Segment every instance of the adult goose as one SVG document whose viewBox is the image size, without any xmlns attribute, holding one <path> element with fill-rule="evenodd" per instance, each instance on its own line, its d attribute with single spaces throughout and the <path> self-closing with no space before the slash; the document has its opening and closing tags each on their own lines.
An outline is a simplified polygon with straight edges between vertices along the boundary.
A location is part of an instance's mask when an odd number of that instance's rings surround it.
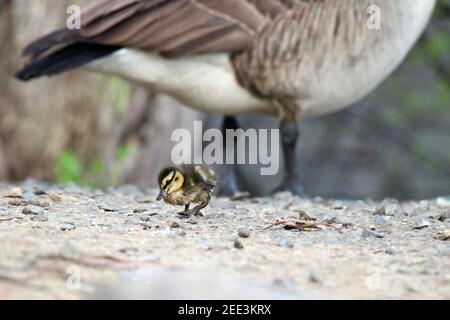
<svg viewBox="0 0 450 320">
<path fill-rule="evenodd" d="M 298 138 L 297 119 L 317 116 L 333 112 L 353 104 L 373 90 L 401 63 L 424 29 L 431 15 L 436 0 L 96 0 L 82 12 L 80 30 L 61 29 L 36 40 L 23 51 L 31 60 L 16 76 L 23 80 L 53 75 L 82 66 L 92 70 L 121 76 L 172 96 L 195 109 L 231 116 L 242 113 L 259 112 L 279 117 L 285 158 L 286 174 L 284 188 L 301 194 L 295 163 L 294 149 Z"/>
</svg>

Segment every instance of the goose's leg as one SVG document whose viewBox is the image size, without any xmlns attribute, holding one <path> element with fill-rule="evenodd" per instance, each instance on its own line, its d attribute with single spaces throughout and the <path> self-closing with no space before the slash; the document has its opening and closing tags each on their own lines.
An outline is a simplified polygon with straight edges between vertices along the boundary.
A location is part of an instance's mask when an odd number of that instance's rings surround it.
<svg viewBox="0 0 450 320">
<path fill-rule="evenodd" d="M 239 185 L 237 177 L 237 169 L 236 164 L 224 164 L 224 169 L 222 173 L 222 178 L 220 179 L 216 194 L 220 196 L 226 196 L 231 197 L 238 194 L 242 191 Z M 223 137 L 226 137 L 226 130 L 229 129 L 238 130 L 239 126 L 235 117 L 231 116 L 225 116 L 224 119 L 223 124 L 221 129 Z M 224 140 L 223 150 L 223 154 L 226 155 L 226 143 Z M 236 147 L 236 143 L 233 145 Z M 236 149 L 235 150 L 236 155 Z"/>
<path fill-rule="evenodd" d="M 283 151 L 284 155 L 285 169 L 284 178 L 281 186 L 276 191 L 291 191 L 295 195 L 301 196 L 305 196 L 303 187 L 300 182 L 300 175 L 298 169 L 298 163 L 296 160 L 296 147 L 300 136 L 300 132 L 298 124 L 296 121 L 281 121 L 280 125 L 280 129 Z"/>
</svg>

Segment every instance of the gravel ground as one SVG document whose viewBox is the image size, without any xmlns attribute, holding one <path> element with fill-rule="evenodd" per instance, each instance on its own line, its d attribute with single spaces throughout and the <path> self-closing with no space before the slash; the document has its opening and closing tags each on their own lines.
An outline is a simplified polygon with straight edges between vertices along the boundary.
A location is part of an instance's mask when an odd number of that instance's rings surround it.
<svg viewBox="0 0 450 320">
<path fill-rule="evenodd" d="M 389 198 L 382 202 L 366 201 L 344 201 L 321 199 L 304 200 L 283 192 L 269 198 L 232 200 L 225 198 L 215 198 L 203 212 L 205 216 L 182 219 L 175 214 L 181 209 L 154 201 L 158 191 L 129 186 L 103 191 L 91 191 L 72 185 L 61 187 L 28 181 L 17 185 L 0 184 L 0 298 L 7 299 L 176 298 L 199 298 L 368 299 L 450 299 L 450 204 L 447 198 L 401 203 Z"/>
</svg>

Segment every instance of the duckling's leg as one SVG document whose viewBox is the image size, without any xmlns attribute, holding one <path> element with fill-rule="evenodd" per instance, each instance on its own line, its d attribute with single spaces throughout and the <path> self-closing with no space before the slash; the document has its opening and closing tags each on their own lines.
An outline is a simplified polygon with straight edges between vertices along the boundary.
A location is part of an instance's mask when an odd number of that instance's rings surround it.
<svg viewBox="0 0 450 320">
<path fill-rule="evenodd" d="M 284 179 L 281 186 L 275 191 L 291 191 L 295 195 L 301 196 L 305 196 L 303 187 L 300 182 L 300 175 L 298 169 L 298 163 L 296 160 L 296 147 L 300 136 L 300 132 L 298 124 L 296 121 L 282 121 L 280 124 L 280 129 L 282 144 L 284 155 L 285 168 Z"/>
<path fill-rule="evenodd" d="M 203 214 L 199 211 L 205 208 L 208 204 L 208 203 L 209 202 L 205 201 L 203 202 L 199 205 L 195 207 L 191 210 L 193 215 L 198 216 L 203 216 Z"/>
<path fill-rule="evenodd" d="M 188 218 L 192 215 L 198 216 L 202 216 L 202 213 L 199 211 L 205 208 L 208 204 L 208 202 L 204 201 L 206 202 L 203 202 L 199 205 L 193 208 L 194 209 L 189 209 L 190 204 L 185 205 L 185 211 L 181 212 L 178 213 L 178 215 Z"/>
<path fill-rule="evenodd" d="M 239 185 L 237 175 L 237 169 L 235 164 L 225 164 L 224 169 L 221 175 L 223 178 L 219 180 L 219 184 L 217 188 L 216 194 L 219 196 L 228 196 L 230 197 L 240 193 L 242 191 Z M 226 137 L 226 130 L 231 129 L 236 130 L 240 128 L 235 117 L 231 116 L 225 116 L 224 119 L 223 124 L 221 129 L 223 137 Z M 224 141 L 223 150 L 224 156 L 226 153 L 226 145 Z M 236 143 L 234 143 L 235 149 L 236 147 Z M 235 152 L 236 155 L 236 149 Z"/>
<path fill-rule="evenodd" d="M 184 217 L 189 217 L 191 215 L 191 211 L 189 210 L 190 206 L 190 204 L 186 204 L 185 207 L 184 211 L 178 212 L 177 214 Z"/>
</svg>

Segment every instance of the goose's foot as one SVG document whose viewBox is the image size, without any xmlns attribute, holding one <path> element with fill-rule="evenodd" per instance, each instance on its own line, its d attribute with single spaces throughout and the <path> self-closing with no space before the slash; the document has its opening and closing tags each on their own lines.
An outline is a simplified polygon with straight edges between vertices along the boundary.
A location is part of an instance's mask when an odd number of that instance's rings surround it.
<svg viewBox="0 0 450 320">
<path fill-rule="evenodd" d="M 280 187 L 279 187 L 274 191 L 278 192 L 285 191 L 290 191 L 294 195 L 302 197 L 306 197 L 303 187 L 300 182 L 300 176 L 297 170 L 296 153 L 296 148 L 300 135 L 300 131 L 298 127 L 298 123 L 294 121 L 282 121 L 280 125 L 281 138 L 283 147 L 284 158 L 285 164 L 285 174 L 284 179 Z"/>
<path fill-rule="evenodd" d="M 223 173 L 222 174 L 223 178 L 219 180 L 219 183 L 217 187 L 216 195 L 226 197 L 233 197 L 242 192 L 237 179 L 236 169 L 234 165 L 226 165 Z"/>
<path fill-rule="evenodd" d="M 304 198 L 308 197 L 307 196 L 304 191 L 304 189 L 298 178 L 289 176 L 290 177 L 285 177 L 285 178 L 281 184 L 276 190 L 275 188 L 275 192 L 283 192 L 288 191 L 292 193 L 294 195 Z"/>
</svg>

